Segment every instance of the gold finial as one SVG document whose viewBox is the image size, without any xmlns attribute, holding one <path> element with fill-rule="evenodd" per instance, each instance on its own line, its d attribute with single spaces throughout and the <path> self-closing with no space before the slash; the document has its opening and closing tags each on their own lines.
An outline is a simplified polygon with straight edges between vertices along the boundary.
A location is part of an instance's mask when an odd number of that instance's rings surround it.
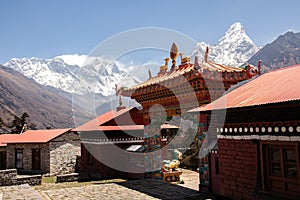
<svg viewBox="0 0 300 200">
<path fill-rule="evenodd" d="M 119 85 L 115 84 L 115 88 L 116 96 L 118 96 L 118 86 Z"/>
<path fill-rule="evenodd" d="M 183 62 L 184 56 L 184 54 L 182 52 L 180 53 L 179 54 L 181 58 L 181 64 L 185 63 Z"/>
<path fill-rule="evenodd" d="M 195 56 L 194 65 L 194 69 L 198 70 L 199 69 L 201 68 L 198 61 L 198 56 Z"/>
<path fill-rule="evenodd" d="M 205 62 L 209 62 L 208 61 L 209 47 L 207 45 L 204 59 Z"/>
<path fill-rule="evenodd" d="M 149 79 L 153 78 L 152 77 L 152 74 L 150 68 L 148 71 Z"/>
<path fill-rule="evenodd" d="M 188 56 L 184 57 L 184 53 L 179 53 L 179 54 L 181 58 L 181 64 L 183 64 L 189 62 L 190 62 L 190 57 Z"/>
<path fill-rule="evenodd" d="M 123 107 L 123 104 L 121 95 L 119 95 L 119 107 Z"/>
<path fill-rule="evenodd" d="M 168 70 L 168 66 L 169 58 L 165 58 L 164 61 L 165 59 L 165 64 L 160 67 L 160 71 L 159 74 L 161 75 L 167 72 Z"/>
<path fill-rule="evenodd" d="M 168 61 L 169 63 L 170 58 L 166 58 L 164 59 L 165 61 L 165 66 L 168 66 Z"/>
<path fill-rule="evenodd" d="M 257 65 L 258 71 L 258 75 L 261 75 L 261 65 L 262 61 L 260 59 L 258 62 L 258 67 Z"/>
<path fill-rule="evenodd" d="M 184 53 L 180 52 L 182 53 L 179 53 L 179 54 L 181 58 L 182 59 L 183 59 Z"/>
<path fill-rule="evenodd" d="M 171 69 L 175 69 L 176 67 L 176 59 L 178 55 L 178 48 L 176 44 L 174 42 L 171 47 L 170 53 L 170 57 L 172 60 L 172 64 Z"/>
</svg>

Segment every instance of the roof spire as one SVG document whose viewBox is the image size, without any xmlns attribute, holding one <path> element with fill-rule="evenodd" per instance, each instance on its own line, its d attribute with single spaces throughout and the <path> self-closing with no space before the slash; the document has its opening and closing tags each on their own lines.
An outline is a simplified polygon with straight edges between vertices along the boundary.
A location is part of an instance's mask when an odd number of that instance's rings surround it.
<svg viewBox="0 0 300 200">
<path fill-rule="evenodd" d="M 119 107 L 123 107 L 123 104 L 121 95 L 119 95 Z"/>
<path fill-rule="evenodd" d="M 208 62 L 209 48 L 207 45 L 204 58 L 205 63 L 206 62 Z"/>
<path fill-rule="evenodd" d="M 118 111 L 119 111 L 126 108 L 123 104 L 122 100 L 122 96 L 120 94 L 119 96 L 119 106 L 115 109 Z"/>
<path fill-rule="evenodd" d="M 198 56 L 195 56 L 194 65 L 194 69 L 196 69 L 197 70 L 201 68 L 201 66 L 199 64 L 198 60 Z"/>
<path fill-rule="evenodd" d="M 168 63 L 170 59 L 171 58 L 167 58 L 163 59 L 165 60 L 165 66 L 167 66 L 168 68 Z"/>
<path fill-rule="evenodd" d="M 150 69 L 148 69 L 148 73 L 149 77 L 148 79 L 151 79 L 152 78 L 152 74 Z"/>
<path fill-rule="evenodd" d="M 258 74 L 261 75 L 261 62 L 263 61 L 259 60 L 258 63 Z"/>
<path fill-rule="evenodd" d="M 158 75 L 162 75 L 166 73 L 168 70 L 168 66 L 169 58 L 165 58 L 164 61 L 165 59 L 165 64 L 160 67 L 160 71 L 159 71 Z"/>
<path fill-rule="evenodd" d="M 176 59 L 178 55 L 178 48 L 176 44 L 174 42 L 171 47 L 170 54 L 170 58 L 172 59 L 172 63 L 171 70 L 177 69 L 176 68 Z"/>
<path fill-rule="evenodd" d="M 184 64 L 190 62 L 190 57 L 188 56 L 184 57 L 184 53 L 180 52 L 182 53 L 179 53 L 179 54 L 181 58 L 181 64 Z"/>
</svg>

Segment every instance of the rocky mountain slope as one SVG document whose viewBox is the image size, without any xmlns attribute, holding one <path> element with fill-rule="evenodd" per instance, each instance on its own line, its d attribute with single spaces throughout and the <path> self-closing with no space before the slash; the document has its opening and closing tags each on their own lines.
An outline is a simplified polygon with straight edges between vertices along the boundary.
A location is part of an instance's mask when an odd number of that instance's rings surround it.
<svg viewBox="0 0 300 200">
<path fill-rule="evenodd" d="M 277 69 L 288 66 L 298 64 L 300 63 L 300 33 L 294 33 L 289 31 L 289 32 L 279 36 L 278 38 L 271 43 L 266 45 L 247 61 L 251 64 L 255 64 L 259 61 L 257 60 L 262 60 L 262 64 L 263 66 L 262 68 L 264 72 Z"/>
<path fill-rule="evenodd" d="M 26 112 L 29 114 L 31 122 L 38 126 L 35 128 L 44 129 L 47 127 L 56 128 L 63 128 L 74 127 L 73 118 L 72 105 L 71 101 L 68 100 L 32 80 L 29 79 L 23 75 L 9 68 L 0 65 L 0 117 L 6 122 L 12 120 L 14 115 L 20 116 L 22 113 Z M 85 122 L 91 115 L 83 111 L 77 106 L 73 108 L 77 111 L 77 113 Z"/>
</svg>

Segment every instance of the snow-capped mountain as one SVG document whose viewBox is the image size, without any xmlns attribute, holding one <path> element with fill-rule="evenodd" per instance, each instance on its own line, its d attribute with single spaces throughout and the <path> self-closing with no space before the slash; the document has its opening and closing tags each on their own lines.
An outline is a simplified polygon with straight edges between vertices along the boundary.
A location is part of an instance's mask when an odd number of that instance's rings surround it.
<svg viewBox="0 0 300 200">
<path fill-rule="evenodd" d="M 115 93 L 115 84 L 119 84 L 121 86 L 131 86 L 141 82 L 135 77 L 130 76 L 122 67 L 123 64 L 117 61 L 116 62 L 111 59 L 100 57 L 89 57 L 85 55 L 76 55 L 65 55 L 56 57 L 52 59 L 32 58 L 14 58 L 4 64 L 4 66 L 11 68 L 17 71 L 43 85 L 50 86 L 63 90 L 70 93 L 82 94 L 89 93 L 99 93 L 104 96 L 108 96 Z"/>
<path fill-rule="evenodd" d="M 207 45 L 209 48 L 209 59 L 215 62 L 226 65 L 235 66 L 239 66 L 243 64 L 257 52 L 261 47 L 255 45 L 254 43 L 246 33 L 243 26 L 240 22 L 237 22 L 230 26 L 230 27 L 226 32 L 224 36 L 220 39 L 216 45 L 210 45 L 203 42 L 197 43 L 197 44 L 191 56 L 198 56 L 199 58 L 203 58 Z"/>
<path fill-rule="evenodd" d="M 145 80 L 148 75 L 148 68 L 154 73 L 155 69 L 159 69 L 159 64 L 153 62 L 144 64 L 137 66 L 126 66 L 122 63 L 109 58 L 99 57 L 92 57 L 85 55 L 73 54 L 75 55 L 63 55 L 55 57 L 51 59 L 35 58 L 14 58 L 5 63 L 4 66 L 11 68 L 43 85 L 54 87 L 70 93 L 80 94 L 93 93 L 97 93 L 106 97 L 115 93 L 115 84 L 122 86 L 132 86 L 140 82 Z M 218 63 L 237 67 L 243 64 L 261 48 L 256 46 L 246 33 L 241 23 L 237 22 L 232 25 L 216 45 L 209 45 L 203 42 L 197 44 L 191 56 L 193 57 L 197 55 L 200 59 L 203 58 L 206 47 L 210 47 L 209 59 Z"/>
</svg>

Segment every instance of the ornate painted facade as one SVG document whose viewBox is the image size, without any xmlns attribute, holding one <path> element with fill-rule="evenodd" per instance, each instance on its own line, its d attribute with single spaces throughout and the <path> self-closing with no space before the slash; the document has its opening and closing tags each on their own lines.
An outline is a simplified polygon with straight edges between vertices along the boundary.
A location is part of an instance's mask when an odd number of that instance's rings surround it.
<svg viewBox="0 0 300 200">
<path fill-rule="evenodd" d="M 124 96 L 130 97 L 142 105 L 145 113 L 147 113 L 150 107 L 156 104 L 162 105 L 167 111 L 167 116 L 177 116 L 196 106 L 206 104 L 219 97 L 233 85 L 237 84 L 238 82 L 246 80 L 260 74 L 260 62 L 257 68 L 249 65 L 244 69 L 242 68 L 226 66 L 212 62 L 208 58 L 209 49 L 207 48 L 205 56 L 203 61 L 199 63 L 197 56 L 192 64 L 189 57 L 185 57 L 180 52 L 181 62 L 177 67 L 176 63 L 176 59 L 178 55 L 178 49 L 175 43 L 173 43 L 170 53 L 170 58 L 165 58 L 165 64 L 161 66 L 158 74 L 154 78 L 149 70 L 149 79 L 135 86 L 128 88 L 122 88 L 117 91 L 117 94 Z M 171 57 L 172 63 L 170 70 L 168 63 Z"/>
</svg>

